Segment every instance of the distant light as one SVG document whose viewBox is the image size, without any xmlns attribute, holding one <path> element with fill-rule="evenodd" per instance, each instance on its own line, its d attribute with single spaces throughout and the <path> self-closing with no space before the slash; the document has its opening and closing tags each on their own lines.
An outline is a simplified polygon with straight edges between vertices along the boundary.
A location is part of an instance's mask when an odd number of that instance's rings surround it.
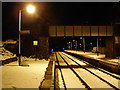
<svg viewBox="0 0 120 90">
<path fill-rule="evenodd" d="M 52 52 L 55 50 L 51 49 L 51 53 Z"/>
<path fill-rule="evenodd" d="M 33 45 L 38 45 L 38 41 L 33 41 Z"/>
<path fill-rule="evenodd" d="M 71 43 L 70 41 L 69 43 Z"/>
<path fill-rule="evenodd" d="M 35 7 L 31 5 L 30 4 L 27 8 L 27 11 L 30 13 L 34 13 L 35 9 Z"/>
<path fill-rule="evenodd" d="M 92 45 L 92 42 L 89 44 Z"/>
<path fill-rule="evenodd" d="M 82 39 L 82 37 L 79 38 Z"/>
<path fill-rule="evenodd" d="M 65 48 L 61 48 L 64 50 L 65 50 Z"/>
<path fill-rule="evenodd" d="M 75 40 L 72 41 L 75 42 Z"/>
</svg>

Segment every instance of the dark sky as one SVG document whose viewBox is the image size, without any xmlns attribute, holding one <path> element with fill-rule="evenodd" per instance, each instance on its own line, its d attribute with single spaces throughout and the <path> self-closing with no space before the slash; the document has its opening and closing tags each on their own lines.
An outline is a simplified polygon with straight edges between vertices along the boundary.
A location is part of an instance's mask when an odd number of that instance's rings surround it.
<svg viewBox="0 0 120 90">
<path fill-rule="evenodd" d="M 112 23 L 110 22 L 120 21 L 120 3 L 115 2 L 113 3 L 108 2 L 106 3 L 99 2 L 95 3 L 91 2 L 90 3 L 76 2 L 62 2 L 52 3 L 54 2 L 48 3 L 49 2 L 42 3 L 38 2 L 40 3 L 35 2 L 37 3 L 31 3 L 36 6 L 36 10 L 35 14 L 31 15 L 29 14 L 24 10 L 22 12 L 22 29 L 31 29 L 32 25 L 35 27 L 37 25 L 45 25 L 43 24 L 50 25 L 104 25 Z M 3 39 L 11 37 L 11 36 L 16 37 L 18 33 L 18 12 L 20 9 L 25 9 L 26 7 L 29 3 L 11 2 L 3 2 L 2 5 L 2 25 Z"/>
</svg>

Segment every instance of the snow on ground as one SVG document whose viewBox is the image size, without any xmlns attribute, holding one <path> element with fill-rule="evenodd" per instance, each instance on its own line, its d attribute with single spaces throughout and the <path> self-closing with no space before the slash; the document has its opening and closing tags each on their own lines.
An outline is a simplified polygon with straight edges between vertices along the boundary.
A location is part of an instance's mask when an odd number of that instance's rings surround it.
<svg viewBox="0 0 120 90">
<path fill-rule="evenodd" d="M 29 63 L 29 67 L 22 66 L 18 66 L 18 61 L 13 62 L 0 67 L 1 69 L 2 67 L 1 75 L 2 73 L 2 88 L 37 88 L 39 87 L 41 82 L 44 78 L 44 74 L 48 65 L 49 61 L 47 61 L 44 59 L 41 60 L 29 57 L 30 58 L 25 57 L 21 57 L 21 59 L 28 63 Z M 1 54 L 0 55 L 1 60 L 5 60 L 11 58 L 16 57 L 16 54 L 14 54 L 7 50 L 2 46 L 5 44 L 11 44 L 11 43 L 13 44 L 14 43 L 15 45 L 16 41 L 12 40 L 8 40 L 4 42 L 1 42 L 0 45 L 1 46 L 0 49 Z M 36 60 L 38 61 L 35 61 Z"/>
<path fill-rule="evenodd" d="M 71 58 L 75 61 L 81 65 L 85 66 L 83 65 L 87 65 L 78 59 L 70 55 L 63 52 L 64 55 L 66 55 Z"/>
<path fill-rule="evenodd" d="M 118 88 L 120 87 L 118 87 L 119 85 L 118 81 L 120 81 L 118 79 L 114 78 L 111 76 L 100 71 L 92 68 L 88 68 L 88 69 L 97 75 L 103 78 L 107 81 L 109 82 Z"/>
<path fill-rule="evenodd" d="M 102 60 L 105 59 L 106 55 L 105 57 L 105 54 L 99 54 L 99 56 L 97 56 L 97 53 L 87 52 L 84 53 L 83 51 L 79 51 L 71 50 L 65 50 L 65 51 L 78 54 L 83 56 L 86 57 L 91 58 L 98 59 Z M 118 59 L 110 59 L 107 61 L 116 62 L 120 62 L 120 60 Z"/>
<path fill-rule="evenodd" d="M 119 62 L 120 64 L 120 59 L 112 59 L 108 61 L 116 62 Z"/>
<path fill-rule="evenodd" d="M 95 76 L 91 74 L 85 70 L 81 68 L 77 69 L 74 69 L 80 76 L 85 82 L 87 82 L 88 85 L 92 88 L 111 88 L 109 85 L 102 81 L 98 78 Z"/>
<path fill-rule="evenodd" d="M 2 47 L 1 51 L 2 49 L 2 54 L 0 54 L 1 60 L 6 60 L 7 59 L 16 57 L 16 54 L 14 54 L 7 50 L 3 47 Z"/>
<path fill-rule="evenodd" d="M 104 76 L 106 80 L 107 78 L 108 81 L 111 80 L 109 81 L 114 83 L 112 84 L 116 84 L 114 85 L 118 86 L 118 81 L 120 81 L 120 80 L 117 80 L 113 78 L 113 77 L 106 74 L 98 70 L 92 68 L 88 68 L 90 71 L 93 70 L 91 71 L 97 74 L 100 74 L 101 77 L 101 74 L 103 78 Z M 75 60 L 75 61 L 81 65 L 85 66 L 86 64 L 81 61 L 78 59 L 68 54 L 64 53 L 62 54 L 64 54 Z M 114 73 L 112 73 L 102 69 L 102 70 L 111 74 L 117 77 L 118 77 L 118 75 Z M 99 67 L 99 69 L 100 69 L 100 68 Z M 108 78 L 109 78 L 110 79 L 108 79 Z"/>
<path fill-rule="evenodd" d="M 59 88 L 64 88 L 62 77 L 59 69 L 58 70 L 58 77 L 59 81 L 58 79 L 59 83 Z"/>
<path fill-rule="evenodd" d="M 85 87 L 84 84 L 83 86 L 81 82 L 76 76 L 70 69 L 62 69 L 63 75 L 65 82 L 67 88 L 85 88 Z M 63 82 L 61 77 L 60 72 L 58 73 L 59 77 L 59 87 L 62 88 L 63 88 Z"/>
<path fill-rule="evenodd" d="M 78 65 L 70 59 L 66 57 L 60 52 L 60 54 L 66 61 L 67 59 L 67 63 L 70 65 Z M 63 62 L 65 61 L 63 60 L 62 58 Z"/>
<path fill-rule="evenodd" d="M 35 61 L 35 59 L 22 57 L 22 59 L 26 60 L 26 62 L 28 62 L 30 66 L 28 67 L 22 66 L 18 66 L 18 61 L 13 62 L 5 65 L 3 66 L 2 67 L 2 88 L 37 88 L 39 87 L 41 82 L 44 78 L 44 74 L 48 65 L 49 61 L 47 61 L 44 59 Z"/>
<path fill-rule="evenodd" d="M 17 42 L 17 41 L 10 39 L 7 40 L 2 42 L 4 44 L 16 44 Z"/>
<path fill-rule="evenodd" d="M 0 41 L 0 60 L 6 60 L 7 59 L 16 57 L 16 54 L 14 54 L 11 52 L 7 50 L 3 47 L 4 44 L 11 43 L 15 43 L 17 41 L 9 40 L 4 42 Z"/>
<path fill-rule="evenodd" d="M 115 86 L 118 87 L 118 81 L 120 81 L 116 79 L 111 76 L 100 71 L 96 69 L 92 68 L 88 68 L 90 67 L 86 68 L 88 69 L 99 76 L 103 78 L 107 81 L 111 83 Z M 87 65 L 81 61 L 80 61 L 77 59 L 65 53 L 63 53 L 73 59 L 81 65 Z M 118 76 L 118 75 L 117 74 L 117 76 Z"/>
<path fill-rule="evenodd" d="M 59 64 L 62 65 L 67 66 L 67 65 L 64 61 L 59 55 L 58 53 L 57 53 Z"/>
<path fill-rule="evenodd" d="M 87 52 L 84 53 L 83 51 L 79 51 L 71 50 L 66 50 L 66 51 L 78 54 L 82 55 L 86 57 L 88 56 L 89 57 L 96 58 L 94 59 L 101 58 L 105 58 L 105 54 L 99 54 L 99 56 L 97 56 L 97 53 Z"/>
</svg>

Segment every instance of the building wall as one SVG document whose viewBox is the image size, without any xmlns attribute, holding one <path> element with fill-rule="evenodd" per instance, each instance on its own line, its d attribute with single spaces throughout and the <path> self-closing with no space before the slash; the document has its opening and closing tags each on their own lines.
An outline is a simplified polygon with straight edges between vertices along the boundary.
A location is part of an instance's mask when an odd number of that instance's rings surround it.
<svg viewBox="0 0 120 90">
<path fill-rule="evenodd" d="M 27 57 L 31 56 L 36 57 L 41 59 L 44 58 L 48 58 L 49 56 L 49 46 L 48 39 L 50 38 L 46 37 L 34 36 L 28 35 L 30 36 L 26 36 L 22 38 L 22 44 L 21 42 L 22 48 L 21 46 L 22 53 L 20 53 L 24 56 L 29 56 Z M 36 40 L 38 41 L 38 45 L 33 45 L 33 41 Z"/>
<path fill-rule="evenodd" d="M 120 24 L 114 24 L 114 35 L 113 33 L 114 39 L 114 56 L 119 57 L 120 57 Z"/>
<path fill-rule="evenodd" d="M 30 35 L 23 35 L 21 36 L 22 40 L 21 39 L 22 45 L 21 43 L 22 47 L 22 55 L 29 56 L 34 56 L 40 58 L 48 58 L 49 56 L 49 44 L 48 42 L 49 38 L 48 38 L 49 36 L 48 25 L 46 21 L 42 20 L 38 20 L 32 24 L 28 25 L 27 28 L 29 27 L 30 29 Z M 36 46 L 33 45 L 33 41 L 36 40 L 38 41 L 38 45 Z M 26 28 L 25 26 L 24 28 Z M 37 24 L 34 24 L 35 23 Z"/>
<path fill-rule="evenodd" d="M 38 48 L 39 50 L 37 54 L 38 54 L 39 58 L 48 58 L 49 56 L 49 38 L 47 37 L 39 37 L 38 39 L 39 43 Z"/>
<path fill-rule="evenodd" d="M 105 53 L 107 58 L 113 58 L 114 57 L 113 50 L 113 37 L 106 37 L 105 42 L 106 44 L 105 49 Z"/>
<path fill-rule="evenodd" d="M 105 53 L 106 51 L 106 56 L 112 58 L 116 57 L 120 57 L 120 25 L 118 24 L 114 24 L 113 27 L 114 31 L 113 29 L 113 36 L 111 37 L 106 37 L 106 48 L 105 46 L 106 50 Z"/>
</svg>

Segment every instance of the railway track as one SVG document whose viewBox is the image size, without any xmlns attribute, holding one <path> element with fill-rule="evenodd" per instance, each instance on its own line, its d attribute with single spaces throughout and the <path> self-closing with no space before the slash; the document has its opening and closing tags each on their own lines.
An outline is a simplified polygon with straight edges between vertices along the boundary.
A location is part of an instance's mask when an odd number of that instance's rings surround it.
<svg viewBox="0 0 120 90">
<path fill-rule="evenodd" d="M 58 67 L 60 75 L 62 79 L 63 85 L 65 90 L 67 90 L 67 88 L 75 88 L 75 87 L 69 87 L 71 84 L 70 83 L 73 83 L 72 85 L 74 86 L 74 84 L 75 83 L 76 84 L 77 84 L 79 88 L 84 88 L 90 90 L 92 90 L 94 88 L 108 88 L 112 89 L 119 90 L 119 88 L 116 83 L 117 80 L 120 79 L 120 78 L 105 71 L 101 70 L 100 69 L 88 64 L 88 63 L 75 59 L 73 58 L 75 57 L 72 57 L 66 54 L 67 53 L 57 52 L 56 55 L 57 62 L 56 66 Z M 70 81 L 72 80 L 70 80 L 72 78 L 76 79 L 74 80 L 74 83 Z M 65 70 L 69 71 L 67 73 L 71 72 L 70 73 L 70 74 L 66 74 Z M 106 78 L 107 75 L 107 79 L 105 78 L 104 78 L 103 74 L 104 72 Z M 63 68 L 63 66 L 67 67 L 68 68 Z M 72 66 L 77 66 L 76 68 Z M 71 78 L 69 79 L 65 79 L 69 77 L 69 78 Z M 110 78 L 111 78 L 111 80 L 107 80 Z M 99 75 L 100 74 L 102 75 Z M 70 77 L 69 76 L 70 75 Z"/>
<path fill-rule="evenodd" d="M 120 80 L 120 79 L 119 75 L 117 75 L 107 71 L 95 66 L 94 66 L 91 64 L 85 61 L 75 57 L 67 54 L 65 53 L 61 53 L 70 59 L 73 60 L 73 58 L 75 58 L 83 62 L 87 65 L 89 65 L 89 66 L 98 70 L 111 76 L 119 80 Z M 70 56 L 72 57 L 69 57 Z"/>
</svg>

